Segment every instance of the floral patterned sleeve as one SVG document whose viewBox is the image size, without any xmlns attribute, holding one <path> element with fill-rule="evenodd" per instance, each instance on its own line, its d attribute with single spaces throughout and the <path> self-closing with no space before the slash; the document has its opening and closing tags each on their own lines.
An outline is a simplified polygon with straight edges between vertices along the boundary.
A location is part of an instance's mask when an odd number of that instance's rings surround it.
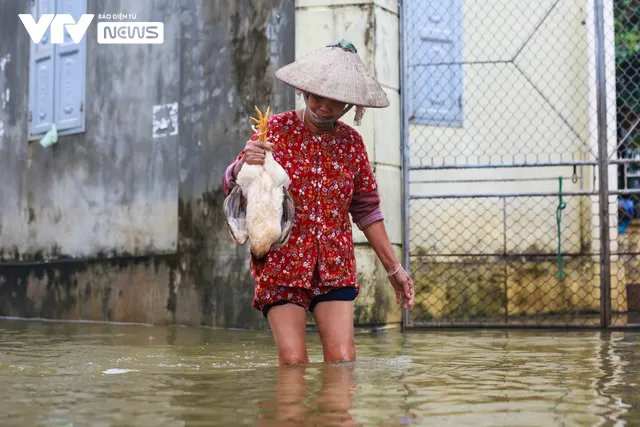
<svg viewBox="0 0 640 427">
<path fill-rule="evenodd" d="M 385 220 L 380 205 L 380 200 L 378 190 L 374 190 L 368 193 L 354 193 L 350 208 L 350 212 L 354 222 L 360 230 L 363 230 L 375 222 Z"/>
<path fill-rule="evenodd" d="M 233 188 L 236 186 L 236 182 L 233 176 L 233 171 L 237 162 L 241 159 L 244 154 L 244 149 L 231 164 L 227 168 L 223 177 L 223 189 L 224 193 L 228 196 Z"/>
<path fill-rule="evenodd" d="M 368 193 L 378 188 L 377 182 L 371 165 L 368 156 L 365 144 L 362 138 L 359 134 L 356 134 L 354 140 L 355 153 L 354 166 L 354 193 Z"/>
<path fill-rule="evenodd" d="M 368 156 L 364 142 L 358 134 L 355 143 L 356 151 L 354 165 L 355 163 L 354 180 L 354 193 L 350 209 L 352 217 L 358 228 L 362 230 L 375 222 L 385 220 L 380 207 L 380 200 L 378 192 L 378 185 L 371 165 L 369 161 Z"/>
</svg>

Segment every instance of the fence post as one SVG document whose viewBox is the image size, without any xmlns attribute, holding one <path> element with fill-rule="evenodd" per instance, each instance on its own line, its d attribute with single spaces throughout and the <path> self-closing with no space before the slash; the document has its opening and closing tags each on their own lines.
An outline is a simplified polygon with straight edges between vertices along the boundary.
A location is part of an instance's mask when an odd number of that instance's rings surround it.
<svg viewBox="0 0 640 427">
<path fill-rule="evenodd" d="M 606 328 L 611 324 L 611 270 L 609 216 L 609 190 L 608 171 L 609 161 L 608 157 L 606 91 L 606 68 L 604 21 L 604 7 L 603 0 L 595 0 L 596 55 L 597 105 L 598 147 L 599 194 L 600 234 L 601 243 L 600 248 L 601 314 L 601 327 Z"/>
<path fill-rule="evenodd" d="M 409 167 L 409 160 L 410 150 L 409 146 L 408 99 L 408 94 L 406 78 L 407 57 L 406 26 L 406 19 L 405 12 L 407 9 L 406 2 L 411 0 L 402 0 L 398 2 L 399 21 L 400 59 L 400 81 L 401 119 L 402 175 L 403 173 L 402 200 L 403 236 L 402 240 L 403 248 L 403 267 L 410 275 L 410 232 Z M 402 331 L 404 332 L 409 322 L 409 310 L 403 310 L 402 319 Z"/>
</svg>

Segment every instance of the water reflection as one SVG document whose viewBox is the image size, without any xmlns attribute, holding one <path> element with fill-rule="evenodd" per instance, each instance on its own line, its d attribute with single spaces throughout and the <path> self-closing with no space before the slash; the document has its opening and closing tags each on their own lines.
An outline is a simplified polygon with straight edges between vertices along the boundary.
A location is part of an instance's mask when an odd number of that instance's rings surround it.
<svg viewBox="0 0 640 427">
<path fill-rule="evenodd" d="M 319 425 L 331 426 L 356 425 L 355 421 L 349 413 L 353 404 L 353 391 L 356 386 L 354 371 L 354 364 L 340 364 L 335 365 L 297 366 L 279 368 L 277 381 L 273 398 L 258 403 L 262 410 L 258 417 L 258 425 L 265 426 L 284 426 Z M 320 378 L 320 386 L 318 391 L 313 390 L 309 385 L 309 380 L 305 377 L 313 370 Z"/>
<path fill-rule="evenodd" d="M 638 349 L 639 337 L 636 333 L 622 333 L 613 335 L 608 333 L 601 333 L 599 343 L 599 350 L 596 354 L 598 370 L 600 374 L 596 376 L 593 389 L 598 393 L 600 405 L 608 409 L 602 416 L 609 421 L 624 420 L 635 407 L 636 418 L 635 422 L 640 423 L 640 399 L 639 395 L 640 385 L 640 373 L 637 368 L 640 364 Z M 635 354 L 627 352 L 635 348 Z"/>
</svg>

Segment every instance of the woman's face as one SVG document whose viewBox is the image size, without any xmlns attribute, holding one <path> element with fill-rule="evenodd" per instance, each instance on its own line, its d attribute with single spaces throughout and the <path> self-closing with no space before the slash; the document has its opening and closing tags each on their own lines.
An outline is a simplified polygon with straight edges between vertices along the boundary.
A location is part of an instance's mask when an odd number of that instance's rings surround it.
<svg viewBox="0 0 640 427">
<path fill-rule="evenodd" d="M 343 115 L 346 105 L 345 103 L 322 97 L 311 93 L 307 94 L 307 105 L 312 118 L 316 125 L 322 127 L 331 126 Z"/>
</svg>

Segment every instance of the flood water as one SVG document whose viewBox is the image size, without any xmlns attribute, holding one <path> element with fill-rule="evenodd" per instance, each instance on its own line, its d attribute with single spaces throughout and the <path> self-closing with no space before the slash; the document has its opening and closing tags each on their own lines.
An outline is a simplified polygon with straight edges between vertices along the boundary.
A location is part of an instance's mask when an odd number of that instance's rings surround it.
<svg viewBox="0 0 640 427">
<path fill-rule="evenodd" d="M 357 337 L 358 362 L 333 366 L 323 364 L 318 334 L 310 331 L 308 339 L 312 363 L 305 367 L 278 368 L 270 332 L 224 331 L 213 329 L 0 320 L 0 426 L 113 426 L 272 425 L 276 426 L 335 425 L 415 426 L 419 425 L 556 426 L 607 426 L 640 425 L 640 332 L 481 331 L 449 331 L 361 333 Z"/>
</svg>

